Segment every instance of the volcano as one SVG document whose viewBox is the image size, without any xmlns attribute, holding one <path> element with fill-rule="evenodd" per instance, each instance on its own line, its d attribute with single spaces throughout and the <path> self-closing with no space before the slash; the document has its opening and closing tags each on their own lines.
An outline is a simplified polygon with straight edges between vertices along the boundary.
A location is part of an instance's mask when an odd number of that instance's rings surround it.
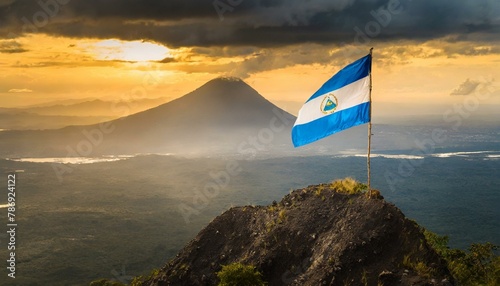
<svg viewBox="0 0 500 286">
<path fill-rule="evenodd" d="M 98 124 L 83 126 L 71 126 L 55 130 L 6 131 L 0 133 L 0 153 L 5 157 L 88 156 L 147 153 L 175 153 L 196 154 L 209 152 L 236 153 L 253 155 L 258 151 L 268 151 L 278 146 L 282 150 L 291 150 L 290 133 L 295 117 L 273 104 L 240 79 L 228 77 L 213 79 L 195 90 L 177 99 L 148 110 L 114 120 Z M 115 106 L 117 110 L 121 106 Z"/>
</svg>

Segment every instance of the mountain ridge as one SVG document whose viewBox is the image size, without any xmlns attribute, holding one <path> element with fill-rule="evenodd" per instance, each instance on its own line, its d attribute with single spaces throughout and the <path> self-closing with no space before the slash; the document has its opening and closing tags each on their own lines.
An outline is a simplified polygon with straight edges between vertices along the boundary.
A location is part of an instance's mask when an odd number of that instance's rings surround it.
<svg viewBox="0 0 500 286">
<path fill-rule="evenodd" d="M 167 98 L 159 97 L 161 98 L 146 98 L 127 101 L 121 100 L 112 101 L 99 99 L 90 99 L 83 101 L 67 101 L 55 102 L 38 105 L 22 107 L 0 108 L 0 112 L 12 114 L 21 113 L 28 113 L 42 115 L 55 115 L 88 116 L 106 116 L 110 118 L 117 117 L 112 110 L 114 105 L 128 105 L 133 111 L 137 112 L 145 110 L 167 102 Z M 98 109 L 97 110 L 84 110 L 87 109 Z"/>
<path fill-rule="evenodd" d="M 149 109 L 165 102 L 167 98 L 157 98 L 153 99 L 141 99 L 129 101 L 109 101 L 98 99 L 91 99 L 80 102 L 67 101 L 49 103 L 40 106 L 36 106 L 9 108 L 0 108 L 0 128 L 8 130 L 36 130 L 59 129 L 69 126 L 86 125 L 88 126 L 112 120 L 118 118 L 121 114 L 115 111 L 120 111 L 125 105 L 127 108 L 126 113 L 134 113 Z"/>
</svg>

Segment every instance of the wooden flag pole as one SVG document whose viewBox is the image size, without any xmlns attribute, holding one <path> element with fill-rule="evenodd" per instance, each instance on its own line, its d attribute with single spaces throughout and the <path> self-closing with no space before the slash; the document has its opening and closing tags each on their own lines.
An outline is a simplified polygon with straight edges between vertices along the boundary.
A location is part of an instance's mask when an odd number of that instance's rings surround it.
<svg viewBox="0 0 500 286">
<path fill-rule="evenodd" d="M 374 47 L 370 48 L 370 72 L 369 76 L 370 76 L 369 98 L 369 112 L 368 133 L 368 142 L 367 163 L 367 182 L 369 195 L 370 199 L 372 195 L 371 182 L 371 172 L 370 165 L 371 147 L 372 125 L 371 119 L 372 111 L 372 100 L 371 96 L 372 90 L 372 72 L 371 67 L 373 62 L 372 61 L 372 56 L 373 48 Z"/>
</svg>

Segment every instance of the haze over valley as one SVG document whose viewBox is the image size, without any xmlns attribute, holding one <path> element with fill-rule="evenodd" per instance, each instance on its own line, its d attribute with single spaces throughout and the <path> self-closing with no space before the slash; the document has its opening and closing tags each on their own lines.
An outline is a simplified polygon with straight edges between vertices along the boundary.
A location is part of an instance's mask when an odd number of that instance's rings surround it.
<svg viewBox="0 0 500 286">
<path fill-rule="evenodd" d="M 495 0 L 471 1 L 394 0 L 300 1 L 205 1 L 177 0 L 129 1 L 0 0 L 0 173 L 0 218 L 0 257 L 4 258 L 0 273 L 1 285 L 87 285 L 102 278 L 127 285 L 138 275 L 156 285 L 169 273 L 189 273 L 199 261 L 213 283 L 225 262 L 250 262 L 276 285 L 307 285 L 307 273 L 319 273 L 335 286 L 333 271 L 347 286 L 362 281 L 365 270 L 376 280 L 384 267 L 398 262 L 394 275 L 422 276 L 426 261 L 436 261 L 442 253 L 462 253 L 442 246 L 438 252 L 417 225 L 449 238 L 449 246 L 466 252 L 472 243 L 500 244 L 500 68 L 500 2 Z M 304 103 L 336 73 L 361 58 L 368 59 L 362 88 L 371 107 L 370 185 L 376 195 L 365 200 L 367 172 L 368 124 L 361 124 L 299 148 L 292 146 L 291 131 Z M 338 93 L 352 94 L 347 82 L 322 94 L 324 106 L 306 111 L 326 117 L 340 115 Z M 342 194 L 330 182 L 350 176 L 358 181 L 353 189 Z M 233 241 L 224 245 L 209 242 L 221 234 Z M 283 269 L 275 254 L 289 258 L 290 269 Z M 385 239 L 406 245 L 404 254 Z M 279 279 L 286 273 L 294 273 L 298 281 Z M 314 258 L 316 262 L 295 265 L 297 261 Z M 363 207 L 369 208 L 374 217 L 363 216 Z M 377 235 L 380 229 L 393 231 L 389 236 Z M 363 270 L 371 258 L 378 265 Z M 233 252 L 230 248 L 243 246 L 249 249 Z M 341 245 L 327 240 L 342 237 Z M 309 225 L 313 217 L 325 220 Z M 196 258 L 198 246 L 205 257 Z M 338 219 L 339 225 L 322 226 Z M 357 276 L 349 280 L 351 268 Z M 251 238 L 237 239 L 248 232 Z M 295 219 L 303 224 L 287 224 Z M 353 232 L 360 238 L 348 237 Z"/>
<path fill-rule="evenodd" d="M 272 104 L 241 80 L 234 78 L 217 78 L 181 98 L 135 114 L 103 124 L 67 127 L 61 129 L 30 131 L 5 131 L 0 133 L 4 158 L 0 162 L 3 172 L 18 170 L 18 187 L 20 194 L 19 223 L 25 226 L 20 230 L 19 267 L 30 270 L 30 274 L 23 274 L 17 281 L 26 284 L 57 281 L 62 285 L 94 280 L 101 277 L 124 281 L 158 267 L 170 258 L 202 228 L 216 216 L 231 206 L 242 205 L 263 205 L 279 199 L 293 189 L 350 176 L 366 181 L 366 126 L 359 126 L 301 149 L 293 149 L 290 140 L 290 130 L 295 117 Z M 499 243 L 500 227 L 494 218 L 499 216 L 497 207 L 500 171 L 500 128 L 492 126 L 474 127 L 463 126 L 456 130 L 450 124 L 428 125 L 375 124 L 373 128 L 372 173 L 374 187 L 381 190 L 386 199 L 396 204 L 410 217 L 432 230 L 450 236 L 452 246 L 466 248 L 470 243 L 479 241 Z M 79 154 L 87 145 L 91 146 L 87 153 Z M 76 153 L 68 155 L 68 145 Z M 46 272 L 47 263 L 54 266 Z"/>
</svg>

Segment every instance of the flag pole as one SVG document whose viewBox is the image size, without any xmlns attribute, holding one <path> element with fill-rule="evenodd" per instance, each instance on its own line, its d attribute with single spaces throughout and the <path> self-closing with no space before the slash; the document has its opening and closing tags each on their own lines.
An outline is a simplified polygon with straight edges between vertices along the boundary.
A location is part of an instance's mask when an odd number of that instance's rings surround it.
<svg viewBox="0 0 500 286">
<path fill-rule="evenodd" d="M 372 100 L 371 96 L 372 90 L 372 56 L 373 48 L 374 47 L 370 48 L 370 70 L 369 77 L 370 75 L 369 100 L 369 112 L 368 133 L 368 142 L 367 163 L 367 176 L 368 194 L 371 199 L 372 194 L 371 183 L 371 171 L 370 167 L 371 161 L 370 163 L 371 150 L 371 146 L 372 124 L 371 119 L 372 115 Z"/>
</svg>

